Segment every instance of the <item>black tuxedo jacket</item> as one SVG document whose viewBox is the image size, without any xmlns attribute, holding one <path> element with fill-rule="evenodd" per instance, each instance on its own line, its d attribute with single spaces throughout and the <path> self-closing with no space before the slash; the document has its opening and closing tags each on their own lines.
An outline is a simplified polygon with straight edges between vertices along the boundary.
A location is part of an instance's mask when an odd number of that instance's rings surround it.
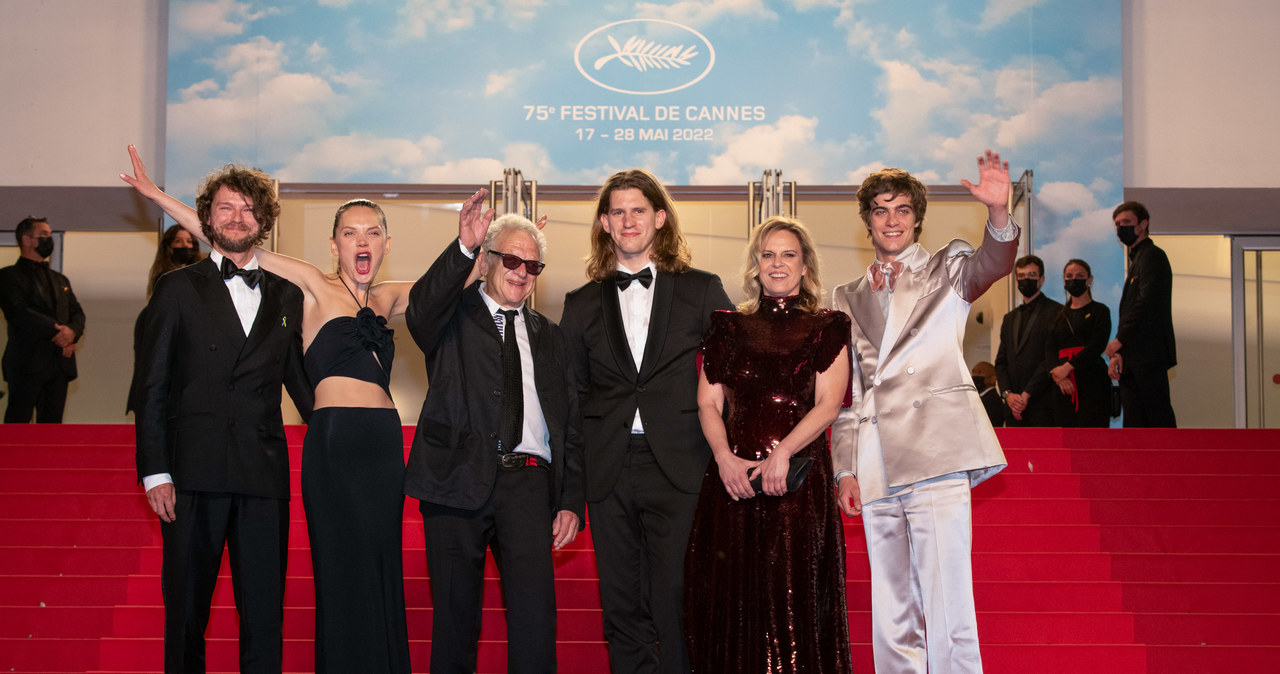
<svg viewBox="0 0 1280 674">
<path fill-rule="evenodd" d="M 1176 344 L 1171 314 L 1172 270 L 1166 253 L 1147 238 L 1133 247 L 1129 252 L 1130 262 L 1120 303 L 1116 337 L 1122 345 L 1121 352 L 1124 367 L 1162 367 L 1167 369 L 1176 365 Z"/>
<path fill-rule="evenodd" d="M 693 268 L 681 274 L 658 273 L 653 286 L 654 295 L 644 356 L 640 365 L 634 362 L 623 325 L 617 287 L 613 282 L 590 282 L 566 295 L 561 323 L 568 340 L 583 415 L 582 430 L 586 444 L 587 500 L 602 500 L 611 490 L 620 473 L 637 409 L 649 444 L 662 470 L 677 488 L 687 493 L 698 493 L 711 456 L 698 419 L 696 356 L 714 311 L 733 309 L 718 276 Z"/>
<path fill-rule="evenodd" d="M 14 265 L 0 269 L 0 307 L 3 311 L 7 325 L 8 339 L 2 361 L 3 376 L 6 381 L 13 381 L 29 374 L 58 369 L 70 380 L 77 377 L 75 357 L 63 358 L 61 349 L 51 341 L 57 331 L 54 323 L 68 326 L 73 330 L 78 341 L 85 327 L 85 316 L 65 275 L 25 258 L 20 258 Z M 47 273 L 53 280 L 52 286 L 38 277 Z"/>
<path fill-rule="evenodd" d="M 420 500 L 453 508 L 473 510 L 481 507 L 492 494 L 499 466 L 498 437 L 502 400 L 502 339 L 481 296 L 479 282 L 463 287 L 474 263 L 454 240 L 412 288 L 405 321 L 426 359 L 429 385 L 406 466 L 405 493 Z M 532 354 L 539 402 L 549 430 L 553 476 L 550 504 L 554 511 L 571 510 L 585 523 L 582 478 L 582 448 L 576 421 L 576 403 L 571 394 L 565 339 L 558 325 L 526 306 L 524 313 Z"/>
<path fill-rule="evenodd" d="M 1050 395 L 1052 383 L 1045 358 L 1045 347 L 1051 322 L 1062 310 L 1063 306 L 1042 293 L 1029 303 L 1023 303 L 1005 315 L 1001 325 L 999 346 L 995 365 L 1000 390 L 1016 393 L 1030 393 L 1031 397 L 1027 410 L 1023 415 L 1023 424 L 1038 426 L 1052 425 Z M 1015 337 L 1014 325 L 1018 314 L 1022 315 L 1021 333 Z"/>
<path fill-rule="evenodd" d="M 313 406 L 313 392 L 303 371 L 301 346 L 302 294 L 297 286 L 269 272 L 263 272 L 261 304 L 250 334 L 246 337 L 227 288 L 215 264 L 209 258 L 161 277 L 144 312 L 137 358 L 136 460 L 139 478 L 158 473 L 171 473 L 177 490 L 236 494 L 283 499 L 289 499 L 289 460 L 281 413 L 281 383 L 285 384 L 299 411 L 308 419 Z"/>
</svg>

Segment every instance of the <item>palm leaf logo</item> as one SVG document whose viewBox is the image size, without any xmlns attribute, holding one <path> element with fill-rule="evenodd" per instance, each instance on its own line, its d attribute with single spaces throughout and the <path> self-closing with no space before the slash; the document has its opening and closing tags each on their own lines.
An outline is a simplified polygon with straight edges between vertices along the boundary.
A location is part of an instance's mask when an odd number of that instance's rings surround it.
<svg viewBox="0 0 1280 674">
<path fill-rule="evenodd" d="M 690 65 L 690 60 L 698 54 L 696 46 L 670 45 L 647 41 L 635 36 L 628 39 L 625 45 L 621 45 L 611 36 L 606 35 L 615 52 L 599 58 L 594 63 L 594 69 L 599 70 L 609 61 L 614 59 L 640 72 L 655 68 L 668 69 L 676 69 Z"/>
</svg>

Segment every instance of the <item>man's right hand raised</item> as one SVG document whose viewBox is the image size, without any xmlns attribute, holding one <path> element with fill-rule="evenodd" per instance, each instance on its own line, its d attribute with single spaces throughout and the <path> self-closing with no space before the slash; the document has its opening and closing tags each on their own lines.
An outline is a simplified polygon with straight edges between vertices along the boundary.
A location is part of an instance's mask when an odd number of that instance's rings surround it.
<svg viewBox="0 0 1280 674">
<path fill-rule="evenodd" d="M 465 201 L 459 213 L 459 240 L 462 245 L 469 250 L 476 250 L 482 243 L 495 214 L 494 209 L 485 209 L 483 204 L 489 190 L 482 188 Z"/>
<path fill-rule="evenodd" d="M 150 506 L 163 522 L 170 523 L 176 520 L 176 495 L 173 483 L 165 483 L 152 488 L 145 493 Z"/>
</svg>

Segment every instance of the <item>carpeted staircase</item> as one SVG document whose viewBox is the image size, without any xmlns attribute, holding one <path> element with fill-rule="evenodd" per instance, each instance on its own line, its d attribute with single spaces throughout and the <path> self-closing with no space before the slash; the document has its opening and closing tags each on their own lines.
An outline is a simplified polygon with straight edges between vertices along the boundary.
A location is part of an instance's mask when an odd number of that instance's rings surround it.
<svg viewBox="0 0 1280 674">
<path fill-rule="evenodd" d="M 1008 672 L 1280 672 L 1280 432 L 1223 430 L 1140 431 L 1036 429 L 1000 430 L 1010 467 L 975 491 L 975 587 L 986 672 Z M 24 426 L 0 425 L 0 672 L 160 672 L 163 610 L 159 592 L 160 531 L 134 478 L 132 426 Z M 590 537 L 586 532 L 556 556 L 561 672 L 608 672 Z M 294 498 L 286 600 L 285 669 L 294 672 L 311 671 L 314 601 L 301 498 Z M 417 502 L 409 498 L 405 510 L 405 569 L 411 652 L 416 671 L 427 671 L 432 615 Z M 855 672 L 872 672 L 869 633 L 869 576 L 860 521 L 847 521 L 849 613 Z M 237 621 L 225 565 L 208 634 L 209 671 L 236 671 Z M 505 672 L 505 629 L 495 571 L 490 567 L 479 671 Z M 290 428 L 296 496 L 303 428 Z"/>
</svg>

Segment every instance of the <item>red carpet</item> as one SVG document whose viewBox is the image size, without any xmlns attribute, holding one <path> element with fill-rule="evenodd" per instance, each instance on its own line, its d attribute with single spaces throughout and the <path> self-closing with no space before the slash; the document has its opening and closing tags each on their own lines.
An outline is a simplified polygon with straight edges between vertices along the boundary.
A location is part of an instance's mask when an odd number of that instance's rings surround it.
<svg viewBox="0 0 1280 674">
<path fill-rule="evenodd" d="M 1010 468 L 974 491 L 976 596 L 987 672 L 1256 672 L 1280 668 L 1280 432 L 1222 430 L 1134 431 L 1001 430 Z M 163 610 L 159 589 L 159 530 L 135 481 L 132 426 L 0 426 L 0 672 L 160 672 Z M 567 550 L 556 554 L 561 672 L 607 672 L 590 537 L 585 533 Z M 314 601 L 301 498 L 294 498 L 286 604 L 286 671 L 311 671 Z M 405 511 L 405 569 L 411 648 L 415 671 L 427 671 L 431 615 L 418 503 L 409 499 Z M 848 521 L 848 593 L 855 671 L 872 672 L 869 633 L 869 581 L 861 522 Z M 236 670 L 236 620 L 229 577 L 220 582 L 208 636 L 209 671 Z M 480 672 L 505 672 L 505 628 L 495 574 L 491 568 L 480 654 Z M 296 490 L 302 428 L 290 429 Z"/>
</svg>

